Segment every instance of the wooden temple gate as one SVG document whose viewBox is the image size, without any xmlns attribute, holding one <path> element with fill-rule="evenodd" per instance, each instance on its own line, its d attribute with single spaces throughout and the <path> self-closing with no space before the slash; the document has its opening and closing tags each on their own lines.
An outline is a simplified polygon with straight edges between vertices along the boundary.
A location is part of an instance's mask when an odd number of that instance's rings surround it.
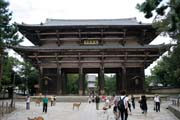
<svg viewBox="0 0 180 120">
<path fill-rule="evenodd" d="M 139 23 L 133 18 L 129 19 L 101 20 L 59 20 L 47 19 L 46 23 L 37 25 L 18 24 L 19 30 L 24 36 L 32 42 L 36 46 L 13 46 L 13 49 L 23 56 L 23 57 L 31 62 L 35 67 L 39 69 L 41 76 L 48 76 L 52 80 L 48 80 L 48 84 L 45 84 L 48 89 L 48 93 L 53 94 L 66 94 L 67 88 L 67 74 L 71 73 L 75 73 L 79 74 L 79 94 L 84 96 L 85 92 L 85 74 L 90 73 L 98 73 L 98 79 L 99 93 L 104 95 L 104 87 L 105 83 L 104 76 L 105 73 L 116 73 L 116 92 L 118 95 L 121 90 L 126 90 L 130 93 L 140 93 L 144 92 L 143 86 L 145 77 L 144 73 L 144 69 L 146 68 L 164 52 L 168 49 L 168 46 L 162 45 L 148 45 L 157 35 L 156 31 L 151 24 L 145 24 Z M 38 82 L 41 87 L 43 84 L 41 77 Z"/>
</svg>

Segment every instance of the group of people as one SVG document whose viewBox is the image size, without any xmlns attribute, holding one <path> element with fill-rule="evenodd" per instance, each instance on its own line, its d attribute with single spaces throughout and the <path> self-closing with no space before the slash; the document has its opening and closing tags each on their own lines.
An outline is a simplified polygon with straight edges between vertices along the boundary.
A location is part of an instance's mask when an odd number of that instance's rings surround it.
<svg viewBox="0 0 180 120">
<path fill-rule="evenodd" d="M 120 120 L 118 119 L 121 118 L 121 120 L 127 120 L 128 116 L 128 114 L 132 115 L 131 110 L 131 106 L 132 106 L 134 110 L 135 108 L 135 98 L 132 94 L 131 97 L 132 98 L 128 98 L 127 94 L 126 96 L 126 91 L 122 91 L 120 96 L 114 96 L 114 104 L 113 111 L 116 118 L 116 120 Z M 141 95 L 138 101 L 138 102 L 140 106 L 141 111 L 142 109 L 142 114 L 145 114 L 146 116 L 148 108 L 147 103 L 147 99 L 145 95 Z M 160 96 L 156 94 L 154 98 L 154 109 L 156 112 L 160 112 L 160 105 L 161 101 Z"/>
<path fill-rule="evenodd" d="M 102 108 L 105 110 L 111 108 L 114 104 L 113 111 L 113 112 L 116 118 L 116 120 L 120 120 L 118 119 L 121 118 L 121 120 L 127 120 L 128 116 L 128 114 L 131 114 L 131 104 L 134 110 L 135 108 L 135 98 L 132 94 L 130 100 L 126 94 L 126 91 L 122 91 L 120 96 L 116 96 L 114 95 L 110 98 L 105 97 L 107 96 L 102 96 L 102 98 L 99 97 L 99 95 L 93 96 L 89 96 L 88 102 L 91 103 L 91 102 L 95 102 L 96 104 L 96 110 L 99 110 L 99 104 L 101 100 L 105 102 L 105 106 Z M 148 107 L 147 106 L 147 99 L 145 95 L 141 95 L 138 101 L 138 102 L 140 106 L 141 111 L 142 109 L 142 114 L 147 114 Z M 161 100 L 159 95 L 157 93 L 154 98 L 154 111 L 159 112 L 160 112 L 160 106 Z M 43 104 L 43 112 L 47 113 L 47 109 L 49 100 L 47 96 L 45 95 L 42 100 Z M 26 109 L 29 110 L 30 108 L 30 98 L 29 94 L 26 98 Z M 51 96 L 50 98 L 51 106 L 55 105 L 56 99 L 56 97 Z"/>
<path fill-rule="evenodd" d="M 43 98 L 42 97 L 43 108 L 43 112 L 46 113 L 47 113 L 47 109 L 49 100 L 47 96 L 45 94 Z M 26 110 L 29 110 L 30 108 L 30 103 L 31 99 L 29 95 L 27 95 L 26 100 Z M 56 101 L 56 96 L 51 96 L 50 99 L 51 106 L 55 105 Z"/>
</svg>

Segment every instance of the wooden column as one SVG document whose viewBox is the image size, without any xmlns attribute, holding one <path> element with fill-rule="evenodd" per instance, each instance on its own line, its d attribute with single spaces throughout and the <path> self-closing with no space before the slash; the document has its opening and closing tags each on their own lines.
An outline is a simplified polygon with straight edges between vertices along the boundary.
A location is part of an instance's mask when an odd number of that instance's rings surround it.
<svg viewBox="0 0 180 120">
<path fill-rule="evenodd" d="M 62 94 L 62 71 L 61 64 L 58 64 L 57 67 L 57 94 L 60 95 Z"/>
<path fill-rule="evenodd" d="M 64 88 L 63 92 L 64 90 L 64 94 L 67 94 L 67 86 L 68 76 L 67 75 L 69 74 L 65 73 L 64 76 L 64 86 L 63 84 Z"/>
<path fill-rule="evenodd" d="M 83 95 L 85 95 L 85 87 L 86 89 L 85 82 L 85 74 L 83 72 Z"/>
<path fill-rule="evenodd" d="M 40 73 L 38 81 L 39 89 L 38 91 L 41 92 L 43 92 L 42 85 L 43 87 L 43 82 L 42 84 L 43 80 L 42 82 L 43 74 L 43 69 L 41 65 L 39 67 L 39 73 Z"/>
<path fill-rule="evenodd" d="M 65 94 L 65 71 L 62 71 L 61 84 L 62 82 L 62 94 Z"/>
<path fill-rule="evenodd" d="M 118 72 L 116 74 L 116 94 L 120 94 L 121 86 L 122 85 L 121 82 L 122 81 L 121 76 L 121 71 L 119 69 Z"/>
<path fill-rule="evenodd" d="M 122 66 L 122 90 L 126 90 L 127 88 L 127 82 L 126 79 L 127 81 L 126 76 L 126 67 L 124 66 Z"/>
<path fill-rule="evenodd" d="M 105 67 L 101 66 L 100 71 L 100 94 L 103 95 L 105 93 L 104 88 L 105 84 L 104 75 L 104 68 Z"/>
<path fill-rule="evenodd" d="M 145 78 L 144 67 L 139 68 L 142 69 L 139 71 L 141 71 L 140 75 L 141 73 L 141 84 L 142 92 L 144 93 L 145 92 L 144 85 Z"/>
<path fill-rule="evenodd" d="M 83 70 L 82 65 L 79 65 L 79 95 L 83 95 Z"/>
</svg>

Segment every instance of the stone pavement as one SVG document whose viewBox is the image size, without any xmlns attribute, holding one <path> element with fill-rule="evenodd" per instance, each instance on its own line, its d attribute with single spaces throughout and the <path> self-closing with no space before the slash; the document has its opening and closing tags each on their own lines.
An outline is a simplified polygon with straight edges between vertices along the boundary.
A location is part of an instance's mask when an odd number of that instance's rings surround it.
<svg viewBox="0 0 180 120">
<path fill-rule="evenodd" d="M 27 117 L 31 117 L 32 118 L 38 116 L 42 116 L 46 119 L 44 120 L 114 120 L 114 116 L 112 110 L 112 108 L 105 112 L 102 109 L 104 103 L 101 103 L 100 106 L 101 109 L 97 111 L 95 108 L 95 103 L 90 103 L 92 104 L 86 103 L 88 102 L 81 103 L 80 109 L 78 111 L 75 107 L 74 111 L 72 108 L 72 102 L 57 102 L 56 105 L 51 107 L 49 104 L 48 109 L 48 110 L 47 114 L 43 113 L 42 112 L 42 105 L 40 106 L 35 106 L 35 104 L 33 101 L 31 104 L 31 109 L 29 110 L 25 110 L 25 102 L 17 102 L 16 105 L 17 110 L 10 114 L 5 116 L 2 120 L 27 120 Z M 156 113 L 158 112 L 153 111 L 153 103 L 152 101 L 148 101 L 148 111 L 147 115 L 142 114 L 138 103 L 136 103 L 136 109 L 134 110 L 132 110 L 132 115 L 129 115 L 128 120 L 179 120 L 167 109 L 166 109 L 170 102 L 163 102 L 161 108 L 161 112 Z"/>
</svg>

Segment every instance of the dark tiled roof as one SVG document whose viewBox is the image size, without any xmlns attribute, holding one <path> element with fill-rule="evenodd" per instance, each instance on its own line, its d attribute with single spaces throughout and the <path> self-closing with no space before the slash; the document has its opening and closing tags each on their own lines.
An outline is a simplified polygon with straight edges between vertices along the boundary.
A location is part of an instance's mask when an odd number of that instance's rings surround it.
<svg viewBox="0 0 180 120">
<path fill-rule="evenodd" d="M 45 23 L 37 24 L 31 24 L 31 26 L 134 26 L 139 25 L 137 26 L 142 25 L 152 25 L 150 24 L 145 24 L 137 21 L 136 18 L 126 18 L 122 19 L 46 19 L 46 22 Z M 22 24 L 26 26 L 27 25 L 28 27 L 28 24 Z"/>
<path fill-rule="evenodd" d="M 49 25 L 54 26 L 52 25 L 67 26 L 79 25 L 77 26 L 86 25 L 84 26 L 88 25 L 86 26 L 91 25 L 140 25 L 139 21 L 138 23 L 137 20 L 134 18 L 130 18 L 126 19 L 88 19 L 82 20 L 84 19 L 74 20 L 69 20 L 53 19 L 47 19 L 44 25 Z"/>
</svg>

